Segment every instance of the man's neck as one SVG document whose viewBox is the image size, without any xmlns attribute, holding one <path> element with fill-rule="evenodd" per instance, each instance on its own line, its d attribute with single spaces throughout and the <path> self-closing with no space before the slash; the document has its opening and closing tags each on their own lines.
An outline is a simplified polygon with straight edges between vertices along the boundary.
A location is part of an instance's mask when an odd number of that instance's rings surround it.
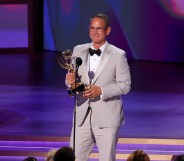
<svg viewBox="0 0 184 161">
<path fill-rule="evenodd" d="M 106 43 L 104 42 L 100 44 L 92 43 L 94 48 L 97 49 L 98 49 Z"/>
</svg>

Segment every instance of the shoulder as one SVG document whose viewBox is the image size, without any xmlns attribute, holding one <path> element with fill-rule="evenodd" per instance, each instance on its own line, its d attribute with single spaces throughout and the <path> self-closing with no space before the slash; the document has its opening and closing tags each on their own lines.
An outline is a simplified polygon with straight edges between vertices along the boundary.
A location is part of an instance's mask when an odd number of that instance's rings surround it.
<svg viewBox="0 0 184 161">
<path fill-rule="evenodd" d="M 117 56 L 121 56 L 119 57 L 123 56 L 126 56 L 126 52 L 124 50 L 117 47 L 111 44 L 107 44 L 107 48 L 111 53 L 116 55 Z"/>
<path fill-rule="evenodd" d="M 76 45 L 74 48 L 74 50 L 84 50 L 88 48 L 89 48 L 90 44 L 91 43 L 88 43 L 84 44 Z"/>
<path fill-rule="evenodd" d="M 76 56 L 83 57 L 81 56 L 85 54 L 86 56 L 86 53 L 90 46 L 90 43 L 85 43 L 87 44 L 83 44 L 75 46 L 73 50 L 73 56 Z"/>
</svg>

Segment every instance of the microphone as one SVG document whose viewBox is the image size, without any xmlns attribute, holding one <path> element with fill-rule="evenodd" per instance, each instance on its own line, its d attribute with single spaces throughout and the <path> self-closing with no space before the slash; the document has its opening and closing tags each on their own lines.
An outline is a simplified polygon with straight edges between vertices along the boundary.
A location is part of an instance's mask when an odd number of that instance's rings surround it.
<svg viewBox="0 0 184 161">
<path fill-rule="evenodd" d="M 75 61 L 78 68 L 82 63 L 82 59 L 79 57 L 77 57 Z"/>
<path fill-rule="evenodd" d="M 77 72 L 79 67 L 82 63 L 82 59 L 80 57 L 74 56 L 73 58 L 72 56 L 71 63 L 72 70 L 70 71 L 76 70 Z"/>
<path fill-rule="evenodd" d="M 75 60 L 75 67 L 77 73 L 79 68 L 79 67 L 82 63 L 82 59 L 80 57 L 76 57 Z"/>
</svg>

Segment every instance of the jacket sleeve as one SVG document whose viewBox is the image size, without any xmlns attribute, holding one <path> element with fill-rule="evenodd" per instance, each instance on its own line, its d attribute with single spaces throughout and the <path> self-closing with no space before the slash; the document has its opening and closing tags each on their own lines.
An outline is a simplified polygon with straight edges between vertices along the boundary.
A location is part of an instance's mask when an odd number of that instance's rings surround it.
<svg viewBox="0 0 184 161">
<path fill-rule="evenodd" d="M 130 91 L 131 87 L 131 82 L 130 69 L 127 61 L 126 54 L 124 53 L 119 56 L 117 60 L 115 70 L 115 81 L 109 84 L 102 87 L 103 94 L 102 97 L 103 100 L 118 96 L 127 94 Z"/>
</svg>

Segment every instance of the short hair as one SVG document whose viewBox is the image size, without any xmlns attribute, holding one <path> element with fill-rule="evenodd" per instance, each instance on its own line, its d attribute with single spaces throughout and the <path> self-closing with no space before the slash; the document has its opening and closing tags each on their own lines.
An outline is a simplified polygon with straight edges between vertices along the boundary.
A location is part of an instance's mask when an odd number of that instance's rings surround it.
<svg viewBox="0 0 184 161">
<path fill-rule="evenodd" d="M 23 160 L 24 161 L 37 161 L 37 158 L 33 157 L 28 157 Z"/>
<path fill-rule="evenodd" d="M 180 154 L 182 155 L 174 156 L 172 157 L 172 161 L 184 161 L 184 154 Z"/>
<path fill-rule="evenodd" d="M 70 147 L 65 146 L 57 150 L 54 156 L 54 161 L 75 161 L 75 155 L 74 150 Z"/>
<path fill-rule="evenodd" d="M 90 18 L 90 22 L 91 21 L 95 18 L 99 18 L 104 20 L 105 22 L 105 28 L 108 28 L 110 25 L 110 21 L 108 16 L 104 14 L 100 13 L 98 13 L 94 15 Z"/>
<path fill-rule="evenodd" d="M 150 161 L 150 159 L 148 155 L 148 154 L 141 150 L 137 150 L 133 152 L 129 155 L 129 156 L 127 160 L 128 161 Z"/>
</svg>

